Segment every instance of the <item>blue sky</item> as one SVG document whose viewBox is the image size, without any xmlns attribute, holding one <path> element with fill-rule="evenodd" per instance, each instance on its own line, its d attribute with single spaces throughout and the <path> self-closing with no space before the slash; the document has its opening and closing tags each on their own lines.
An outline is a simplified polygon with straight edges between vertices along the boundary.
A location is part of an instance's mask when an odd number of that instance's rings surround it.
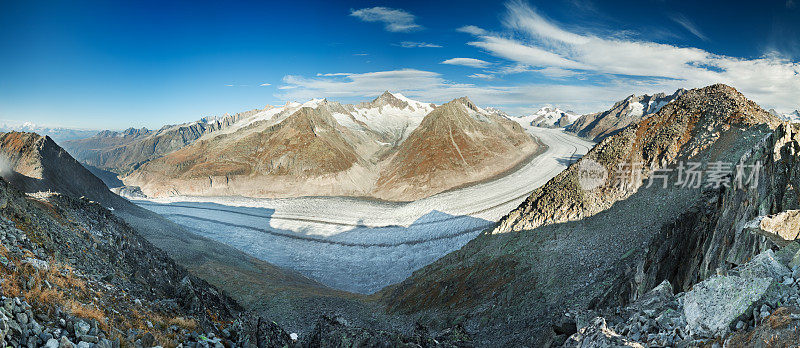
<svg viewBox="0 0 800 348">
<path fill-rule="evenodd" d="M 576 0 L 570 1 L 442 1 L 365 2 L 361 1 L 286 1 L 241 3 L 190 1 L 165 4 L 161 1 L 115 2 L 0 1 L 0 119 L 6 121 L 30 121 L 38 124 L 88 128 L 154 127 L 297 100 L 320 97 L 346 102 L 364 101 L 388 90 L 401 92 L 415 99 L 440 103 L 465 94 L 482 106 L 499 106 L 514 114 L 523 114 L 549 103 L 579 112 L 599 111 L 627 95 L 696 87 L 718 82 L 729 83 L 766 107 L 786 112 L 800 107 L 800 5 L 791 0 L 755 2 L 642 0 L 637 2 Z"/>
</svg>

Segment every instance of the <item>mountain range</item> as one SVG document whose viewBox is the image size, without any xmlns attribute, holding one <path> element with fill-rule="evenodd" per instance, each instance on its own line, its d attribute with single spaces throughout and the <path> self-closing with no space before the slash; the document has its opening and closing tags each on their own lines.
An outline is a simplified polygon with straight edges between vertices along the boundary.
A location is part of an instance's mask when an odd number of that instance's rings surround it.
<svg viewBox="0 0 800 348">
<path fill-rule="evenodd" d="M 457 321 L 475 329 L 475 345 L 560 346 L 573 334 L 566 346 L 615 346 L 612 342 L 630 342 L 630 346 L 689 344 L 695 338 L 703 338 L 702 330 L 676 322 L 669 327 L 686 329 L 685 334 L 642 335 L 646 330 L 614 332 L 611 327 L 592 332 L 591 322 L 573 315 L 587 310 L 628 305 L 665 280 L 681 292 L 702 280 L 748 262 L 751 257 L 774 246 L 765 237 L 743 230 L 743 221 L 800 207 L 793 189 L 797 159 L 796 143 L 772 133 L 784 124 L 729 86 L 716 85 L 684 92 L 655 113 L 608 136 L 580 160 L 531 194 L 520 206 L 466 246 L 415 272 L 411 277 L 397 285 L 387 287 L 378 295 L 392 312 L 429 318 L 422 323 Z M 760 161 L 766 167 L 752 187 L 688 189 L 673 186 L 647 185 L 649 176 L 661 169 L 671 170 L 670 183 L 678 182 L 677 167 L 685 161 L 711 162 L 716 161 L 750 164 Z M 604 168 L 607 180 L 598 186 L 582 187 L 579 178 L 581 168 Z M 641 163 L 641 177 L 620 183 L 612 179 L 616 169 L 624 163 Z M 679 306 L 676 321 L 695 315 L 714 317 L 723 309 L 704 302 L 703 313 L 693 314 Z M 739 314 L 761 304 L 751 302 Z M 794 130 L 783 128 L 778 134 L 794 134 Z"/>
<path fill-rule="evenodd" d="M 730 86 L 716 85 L 684 91 L 654 112 L 606 134 L 589 153 L 535 191 L 495 225 L 462 247 L 370 297 L 332 290 L 296 273 L 261 262 L 235 249 L 204 239 L 108 191 L 103 182 L 49 138 L 30 133 L 0 133 L 0 151 L 5 159 L 0 181 L 0 272 L 3 276 L 0 338 L 10 346 L 89 346 L 220 345 L 283 346 L 419 346 L 423 347 L 508 346 L 697 346 L 717 341 L 742 348 L 766 342 L 791 343 L 800 322 L 794 315 L 800 308 L 800 245 L 796 240 L 800 201 L 800 128 L 769 113 Z M 402 126 L 355 131 L 339 123 L 333 114 L 350 107 L 317 99 L 304 107 L 285 105 L 271 125 L 255 122 L 233 129 L 241 120 L 205 134 L 181 149 L 263 127 L 280 145 L 314 149 L 324 147 L 337 159 L 359 163 L 364 153 L 381 153 L 381 147 L 365 143 L 378 137 L 397 140 L 397 148 L 381 157 L 399 168 L 389 177 L 414 184 L 414 168 L 434 161 L 441 170 L 465 170 L 488 159 L 474 155 L 489 136 L 503 131 L 515 136 L 518 125 L 463 98 L 432 108 L 412 131 Z M 688 162 L 734 164 L 762 170 L 740 187 L 733 171 L 719 177 L 730 185 L 678 186 Z M 493 140 L 487 157 L 500 157 L 510 147 L 528 143 L 522 136 Z M 612 176 L 622 165 L 640 163 L 634 179 L 619 181 Z M 586 168 L 605 173 L 604 181 L 587 187 L 583 181 Z M 158 132 L 132 131 L 118 137 L 147 138 Z M 319 169 L 300 166 L 284 170 L 336 170 L 335 162 Z M 301 335 L 290 335 L 283 327 L 290 327 Z M 445 151 L 464 155 L 439 157 Z M 453 147 L 436 148 L 449 140 Z M 412 152 L 427 152 L 427 156 L 415 157 Z"/>
<path fill-rule="evenodd" d="M 564 111 L 556 107 L 548 106 L 544 106 L 534 113 L 529 115 L 513 118 L 524 125 L 548 128 L 559 128 L 567 126 L 576 121 L 580 116 L 570 111 Z"/>
<path fill-rule="evenodd" d="M 122 180 L 126 185 L 139 187 L 148 196 L 187 195 L 237 195 L 255 197 L 288 197 L 318 195 L 364 196 L 396 201 L 413 200 L 501 174 L 532 156 L 541 146 L 516 123 L 501 115 L 478 107 L 464 97 L 439 106 L 412 100 L 401 95 L 386 92 L 370 102 L 350 105 L 320 99 L 251 111 L 208 122 L 199 122 L 165 127 L 157 132 L 131 129 L 121 133 L 102 132 L 91 138 L 66 142 L 64 147 L 81 161 L 89 165 L 123 174 Z"/>
<path fill-rule="evenodd" d="M 651 95 L 642 95 L 640 96 L 632 95 L 614 104 L 611 109 L 602 112 L 586 114 L 581 116 L 571 124 L 566 127 L 567 131 L 575 133 L 580 136 L 599 141 L 632 124 L 634 124 L 656 113 L 663 107 L 679 97 L 687 91 L 680 89 L 669 95 L 662 93 Z"/>
<path fill-rule="evenodd" d="M 59 143 L 65 141 L 90 137 L 97 133 L 97 130 L 60 127 L 41 126 L 30 122 L 25 122 L 20 124 L 11 122 L 0 125 L 0 132 L 9 132 L 13 131 L 26 132 L 30 132 L 48 136 Z"/>
</svg>

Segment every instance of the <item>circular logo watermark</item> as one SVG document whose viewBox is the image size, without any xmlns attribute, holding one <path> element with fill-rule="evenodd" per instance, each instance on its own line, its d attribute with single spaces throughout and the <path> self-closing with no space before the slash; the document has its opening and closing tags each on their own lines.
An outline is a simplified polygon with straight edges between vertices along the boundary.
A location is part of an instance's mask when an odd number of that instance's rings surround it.
<svg viewBox="0 0 800 348">
<path fill-rule="evenodd" d="M 578 182 L 582 189 L 587 190 L 591 190 L 600 186 L 606 182 L 608 174 L 606 168 L 597 162 L 589 158 L 584 158 L 578 164 L 577 168 Z"/>
</svg>

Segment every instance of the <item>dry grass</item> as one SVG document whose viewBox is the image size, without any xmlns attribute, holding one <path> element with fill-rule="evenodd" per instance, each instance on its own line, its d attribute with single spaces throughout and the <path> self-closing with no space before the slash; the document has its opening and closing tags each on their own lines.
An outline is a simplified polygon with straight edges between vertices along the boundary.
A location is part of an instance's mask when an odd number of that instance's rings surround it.
<svg viewBox="0 0 800 348">
<path fill-rule="evenodd" d="M 197 323 L 194 319 L 190 318 L 180 317 L 174 317 L 168 321 L 169 326 L 170 325 L 175 325 L 181 328 L 183 328 L 189 330 L 193 330 L 197 327 Z"/>
<path fill-rule="evenodd" d="M 64 305 L 64 307 L 68 312 L 77 317 L 87 319 L 92 319 L 96 320 L 101 327 L 105 330 L 109 329 L 106 324 L 106 316 L 104 312 L 94 306 L 87 306 L 80 303 L 73 299 L 68 299 Z"/>
</svg>

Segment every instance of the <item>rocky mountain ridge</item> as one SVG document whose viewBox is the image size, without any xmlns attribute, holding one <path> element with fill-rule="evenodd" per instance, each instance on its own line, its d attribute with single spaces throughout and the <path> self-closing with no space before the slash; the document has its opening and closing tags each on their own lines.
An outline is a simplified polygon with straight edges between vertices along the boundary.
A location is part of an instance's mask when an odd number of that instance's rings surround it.
<svg viewBox="0 0 800 348">
<path fill-rule="evenodd" d="M 479 108 L 464 98 L 436 107 L 387 92 L 370 102 L 354 105 L 346 105 L 325 100 L 313 100 L 305 104 L 289 105 L 260 112 L 221 131 L 209 134 L 178 150 L 147 162 L 122 179 L 127 185 L 140 187 L 146 196 L 189 195 L 235 195 L 255 197 L 288 197 L 321 195 L 364 196 L 394 201 L 414 200 L 503 173 L 533 155 L 540 147 L 523 128 L 507 119 Z"/>
<path fill-rule="evenodd" d="M 549 106 L 544 106 L 531 115 L 514 118 L 514 120 L 523 124 L 537 127 L 552 128 L 559 128 L 567 126 L 578 120 L 580 116 L 570 111 L 564 111 L 557 107 Z"/>
<path fill-rule="evenodd" d="M 175 125 L 168 125 L 154 131 L 144 128 L 138 129 L 130 128 L 122 132 L 102 131 L 89 138 L 64 141 L 61 145 L 76 158 L 82 162 L 95 167 L 121 174 L 129 172 L 148 160 L 159 157 L 188 145 L 204 135 L 226 128 L 241 119 L 255 114 L 257 109 L 245 112 L 216 118 L 203 118 L 197 121 Z"/>
<path fill-rule="evenodd" d="M 687 91 L 683 89 L 679 89 L 670 95 L 660 93 L 652 95 L 630 96 L 625 99 L 614 104 L 611 109 L 601 112 L 582 115 L 577 120 L 566 127 L 567 131 L 575 133 L 580 136 L 599 141 L 630 125 L 638 122 L 658 112 L 663 106 L 668 104 L 679 97 Z"/>
<path fill-rule="evenodd" d="M 432 323 L 439 320 L 460 322 L 475 337 L 477 345 L 498 344 L 539 346 L 560 345 L 571 333 L 558 325 L 564 311 L 624 305 L 634 301 L 666 279 L 680 289 L 708 277 L 715 270 L 742 264 L 769 246 L 765 239 L 735 228 L 761 213 L 776 213 L 790 207 L 770 204 L 773 200 L 785 201 L 785 180 L 794 180 L 782 175 L 762 176 L 757 188 L 731 189 L 685 189 L 671 186 L 647 185 L 650 175 L 670 169 L 669 183 L 677 182 L 677 163 L 689 161 L 705 162 L 722 161 L 737 163 L 743 158 L 753 162 L 755 157 L 768 164 L 768 153 L 783 153 L 767 141 L 780 122 L 729 86 L 715 85 L 689 91 L 653 115 L 605 139 L 585 156 L 535 192 L 491 231 L 484 233 L 459 250 L 416 272 L 404 282 L 387 288 L 377 295 L 391 311 L 424 318 L 423 323 Z M 586 190 L 580 186 L 579 169 L 589 161 L 603 167 L 610 176 L 623 163 L 641 163 L 641 176 L 618 182 L 612 180 Z M 781 158 L 793 164 L 794 156 Z"/>
</svg>

